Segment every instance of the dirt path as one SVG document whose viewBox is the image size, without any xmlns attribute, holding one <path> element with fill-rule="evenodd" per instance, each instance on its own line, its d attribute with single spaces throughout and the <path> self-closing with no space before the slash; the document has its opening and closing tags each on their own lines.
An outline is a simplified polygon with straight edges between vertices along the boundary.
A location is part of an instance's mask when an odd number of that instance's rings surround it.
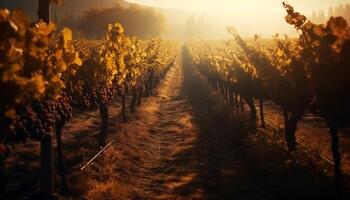
<svg viewBox="0 0 350 200">
<path fill-rule="evenodd" d="M 240 123 L 232 121 L 226 108 L 218 103 L 218 100 L 204 80 L 200 79 L 193 69 L 182 63 L 183 59 L 181 54 L 178 58 L 176 66 L 169 71 L 154 97 L 149 98 L 139 109 L 137 115 L 133 121 L 121 127 L 122 131 L 118 135 L 118 140 L 96 163 L 83 172 L 75 173 L 70 176 L 70 181 L 76 194 L 81 195 L 88 199 L 296 199 L 329 198 L 327 190 L 306 186 L 294 177 L 290 177 L 291 180 L 280 177 L 276 180 L 270 181 L 266 176 L 255 173 L 255 166 L 250 166 L 241 147 L 241 143 L 245 130 Z"/>
</svg>

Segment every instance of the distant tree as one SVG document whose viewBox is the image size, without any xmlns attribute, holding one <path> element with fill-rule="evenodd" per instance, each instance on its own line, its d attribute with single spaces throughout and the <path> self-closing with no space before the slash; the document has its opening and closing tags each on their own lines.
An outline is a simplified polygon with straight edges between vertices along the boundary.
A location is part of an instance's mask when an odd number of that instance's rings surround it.
<svg viewBox="0 0 350 200">
<path fill-rule="evenodd" d="M 195 38 L 196 32 L 196 25 L 194 17 L 194 15 L 187 17 L 187 21 L 186 28 L 185 37 L 187 40 L 191 40 Z"/>
<path fill-rule="evenodd" d="M 121 6 L 117 4 L 114 7 L 102 9 L 90 9 L 84 12 L 80 17 L 77 22 L 77 29 L 83 33 L 87 38 L 99 38 L 103 36 L 104 31 L 107 24 L 118 22 L 122 24 L 125 28 L 127 35 L 132 36 L 138 36 L 144 38 L 156 37 L 160 35 L 164 29 L 164 24 L 165 22 L 164 17 L 150 8 L 144 8 L 136 5 L 132 5 L 127 8 Z"/>
<path fill-rule="evenodd" d="M 325 23 L 326 22 L 326 18 L 325 14 L 323 10 L 322 9 L 319 13 L 318 19 L 319 23 Z"/>
<path fill-rule="evenodd" d="M 348 23 L 350 23 L 350 4 L 346 4 L 344 9 L 345 9 L 343 17 L 347 20 Z"/>
<path fill-rule="evenodd" d="M 333 7 L 329 7 L 328 12 L 328 18 L 332 17 L 333 15 L 334 17 L 334 11 Z"/>
<path fill-rule="evenodd" d="M 316 14 L 315 10 L 313 10 L 312 15 L 310 20 L 314 22 L 317 22 L 318 20 L 318 18 Z"/>
<path fill-rule="evenodd" d="M 59 26 L 64 27 L 70 27 L 74 29 L 72 30 L 76 31 L 74 30 L 76 27 L 75 28 L 77 21 L 77 20 L 75 16 L 74 17 L 73 13 L 67 13 L 66 15 L 62 16 L 60 21 L 59 22 Z"/>
<path fill-rule="evenodd" d="M 328 18 L 332 17 L 333 16 L 335 17 L 340 16 L 344 17 L 349 24 L 350 20 L 350 4 L 346 3 L 347 4 L 341 4 L 337 6 L 336 5 L 333 9 L 333 7 L 330 7 L 328 13 Z"/>
<path fill-rule="evenodd" d="M 327 18 L 324 11 L 323 10 L 319 10 L 316 14 L 316 12 L 317 11 L 313 10 L 310 20 L 314 23 L 319 24 L 325 24 L 327 20 Z M 331 12 L 330 9 L 329 12 Z"/>
</svg>

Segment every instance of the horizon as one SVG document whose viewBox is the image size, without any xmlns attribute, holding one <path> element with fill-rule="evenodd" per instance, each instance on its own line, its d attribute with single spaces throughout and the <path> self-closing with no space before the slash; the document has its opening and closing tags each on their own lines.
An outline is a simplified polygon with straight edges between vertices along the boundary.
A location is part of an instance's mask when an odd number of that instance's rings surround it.
<svg viewBox="0 0 350 200">
<path fill-rule="evenodd" d="M 229 0 L 220 0 L 215 2 L 208 0 L 180 0 L 176 1 L 168 0 L 126 0 L 126 2 L 138 4 L 144 6 L 153 7 L 157 12 L 161 12 L 166 20 L 166 29 L 162 35 L 166 38 L 183 38 L 184 33 L 189 19 L 193 17 L 198 26 L 208 26 L 200 28 L 199 32 L 205 32 L 206 34 L 201 36 L 202 39 L 222 39 L 230 37 L 225 28 L 231 26 L 235 27 L 244 37 L 251 37 L 256 34 L 258 34 L 265 38 L 269 38 L 276 33 L 285 34 L 292 36 L 297 36 L 298 32 L 291 26 L 286 23 L 284 18 L 286 14 L 285 10 L 282 5 L 282 1 L 268 0 L 263 2 L 258 0 L 249 0 L 251 1 L 237 0 L 233 1 Z M 290 0 L 289 3 L 299 12 L 309 17 L 311 16 L 313 11 L 319 12 L 322 9 L 327 16 L 329 6 L 337 6 L 343 3 L 350 3 L 350 0 L 326 0 L 320 1 L 312 0 L 305 2 L 298 0 Z M 69 12 L 78 15 L 82 11 L 92 7 L 101 8 L 111 6 L 118 1 L 115 0 L 103 0 L 97 4 L 92 1 L 83 1 L 86 3 L 81 6 L 75 1 L 66 1 L 63 6 L 55 6 L 55 10 L 66 7 L 69 11 L 65 10 L 62 16 Z M 26 4 L 21 1 L 15 1 L 8 0 L 0 2 L 0 5 L 10 6 L 12 8 L 18 6 L 26 9 L 28 14 L 33 17 L 36 15 L 36 5 L 30 4 Z"/>
</svg>

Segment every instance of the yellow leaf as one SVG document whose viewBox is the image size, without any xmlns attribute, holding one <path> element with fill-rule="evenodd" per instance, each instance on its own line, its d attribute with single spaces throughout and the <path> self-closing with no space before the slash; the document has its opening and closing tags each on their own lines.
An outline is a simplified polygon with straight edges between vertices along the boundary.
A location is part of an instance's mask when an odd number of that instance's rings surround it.
<svg viewBox="0 0 350 200">
<path fill-rule="evenodd" d="M 82 64 L 82 61 L 79 56 L 78 52 L 76 52 L 75 55 L 75 59 L 74 63 L 78 65 L 79 66 L 83 65 Z"/>
<path fill-rule="evenodd" d="M 277 56 L 280 57 L 284 56 L 283 55 L 283 51 L 279 49 L 277 52 Z"/>
<path fill-rule="evenodd" d="M 72 42 L 72 33 L 71 29 L 70 29 L 66 27 L 64 28 L 63 28 L 62 32 L 63 46 L 64 48 L 68 48 L 68 45 L 71 40 Z"/>
</svg>

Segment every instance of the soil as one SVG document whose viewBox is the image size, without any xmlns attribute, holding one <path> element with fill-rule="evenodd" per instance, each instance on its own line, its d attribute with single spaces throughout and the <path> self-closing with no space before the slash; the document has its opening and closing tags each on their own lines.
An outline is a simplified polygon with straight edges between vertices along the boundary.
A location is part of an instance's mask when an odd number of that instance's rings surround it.
<svg viewBox="0 0 350 200">
<path fill-rule="evenodd" d="M 296 134 L 296 138 L 299 144 L 308 149 L 317 152 L 323 156 L 327 161 L 333 162 L 331 147 L 331 136 L 328 128 L 326 124 L 325 120 L 317 116 L 307 112 L 303 118 L 298 124 Z M 350 177 L 350 130 L 343 128 L 339 130 L 339 141 L 341 157 L 341 170 Z M 264 105 L 264 112 L 266 120 L 270 123 L 275 127 L 280 128 L 283 132 L 283 116 L 281 108 L 275 105 L 268 101 L 266 101 Z"/>
</svg>

